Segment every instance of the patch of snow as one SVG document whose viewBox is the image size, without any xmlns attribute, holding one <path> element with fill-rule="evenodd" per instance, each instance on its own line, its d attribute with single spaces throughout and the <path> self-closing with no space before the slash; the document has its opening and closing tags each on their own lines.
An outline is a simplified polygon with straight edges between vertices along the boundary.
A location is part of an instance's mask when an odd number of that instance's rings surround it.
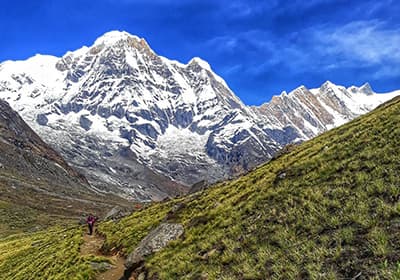
<svg viewBox="0 0 400 280">
<path fill-rule="evenodd" d="M 207 142 L 209 136 L 209 132 L 205 134 L 201 135 L 195 132 L 190 131 L 188 128 L 178 128 L 174 126 L 170 125 L 166 130 L 164 134 L 158 137 L 155 150 L 151 151 L 151 153 L 158 153 L 162 157 L 167 158 L 172 156 L 181 155 L 190 155 L 194 156 L 199 155 L 205 155 L 205 146 Z"/>
</svg>

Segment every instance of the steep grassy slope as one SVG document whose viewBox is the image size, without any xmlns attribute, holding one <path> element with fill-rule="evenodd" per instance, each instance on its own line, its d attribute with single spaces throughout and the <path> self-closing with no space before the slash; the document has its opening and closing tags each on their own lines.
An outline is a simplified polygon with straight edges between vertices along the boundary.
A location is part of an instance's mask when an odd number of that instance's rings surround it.
<svg viewBox="0 0 400 280">
<path fill-rule="evenodd" d="M 147 258 L 146 263 L 149 277 L 155 279 L 350 279 L 379 279 L 400 279 L 400 273 L 400 161 L 398 156 L 400 140 L 400 99 L 396 99 L 365 116 L 303 144 L 265 165 L 236 180 L 222 183 L 200 193 L 164 203 L 157 203 L 124 219 L 117 223 L 111 222 L 100 224 L 100 230 L 107 238 L 103 249 L 130 253 L 143 237 L 163 220 L 183 223 L 186 232 L 180 240 L 172 242 L 167 248 Z M 35 275 L 36 279 L 91 279 L 95 273 L 88 265 L 88 260 L 77 255 L 81 241 L 79 229 L 62 233 L 37 234 L 44 240 L 58 240 L 54 243 L 34 245 L 35 235 L 0 239 L 0 275 L 5 275 L 5 279 L 23 279 L 18 269 L 22 267 L 25 275 Z M 68 256 L 68 261 L 58 263 L 62 255 Z"/>
<path fill-rule="evenodd" d="M 400 278 L 400 157 L 400 100 L 396 99 L 365 116 L 303 144 L 290 153 L 282 156 L 239 179 L 221 184 L 206 191 L 201 195 L 197 194 L 165 204 L 158 204 L 123 220 L 119 224 L 107 223 L 102 225 L 101 230 L 107 237 L 106 248 L 120 248 L 125 252 L 130 252 L 145 234 L 160 221 L 174 204 L 181 204 L 179 211 L 166 219 L 182 223 L 185 228 L 185 237 L 145 260 L 150 276 L 157 276 L 162 279 L 262 279 L 271 277 L 283 279 L 306 278 L 319 279 L 353 278 Z"/>
</svg>

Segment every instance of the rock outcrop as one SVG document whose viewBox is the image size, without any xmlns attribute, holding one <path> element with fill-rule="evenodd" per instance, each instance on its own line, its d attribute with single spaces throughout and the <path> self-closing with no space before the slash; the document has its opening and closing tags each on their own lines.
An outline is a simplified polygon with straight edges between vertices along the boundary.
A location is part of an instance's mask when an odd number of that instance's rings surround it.
<svg viewBox="0 0 400 280">
<path fill-rule="evenodd" d="M 138 267 L 145 257 L 155 252 L 159 251 L 168 245 L 169 242 L 176 240 L 184 233 L 184 229 L 181 224 L 169 223 L 161 223 L 157 228 L 153 230 L 142 240 L 138 246 L 127 258 L 125 264 L 126 270 L 131 272 Z"/>
</svg>

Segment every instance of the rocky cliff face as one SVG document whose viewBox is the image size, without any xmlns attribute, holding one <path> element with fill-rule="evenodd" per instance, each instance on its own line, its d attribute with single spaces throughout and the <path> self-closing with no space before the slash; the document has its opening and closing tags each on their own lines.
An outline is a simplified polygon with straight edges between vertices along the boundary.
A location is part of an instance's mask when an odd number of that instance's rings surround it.
<svg viewBox="0 0 400 280">
<path fill-rule="evenodd" d="M 157 55 L 144 40 L 124 32 L 112 31 L 97 39 L 92 46 L 66 53 L 62 58 L 38 55 L 25 61 L 8 61 L 0 64 L 0 97 L 5 98 L 39 134 L 66 158 L 68 162 L 85 174 L 92 185 L 101 190 L 115 192 L 140 200 L 155 200 L 187 191 L 183 185 L 190 185 L 201 180 L 215 181 L 249 169 L 269 158 L 284 145 L 291 142 L 304 140 L 366 112 L 390 97 L 389 95 L 376 95 L 366 87 L 345 89 L 328 83 L 319 89 L 309 90 L 302 87 L 289 94 L 284 94 L 257 108 L 246 107 L 229 88 L 222 78 L 214 73 L 208 63 L 198 58 L 183 64 Z"/>
</svg>

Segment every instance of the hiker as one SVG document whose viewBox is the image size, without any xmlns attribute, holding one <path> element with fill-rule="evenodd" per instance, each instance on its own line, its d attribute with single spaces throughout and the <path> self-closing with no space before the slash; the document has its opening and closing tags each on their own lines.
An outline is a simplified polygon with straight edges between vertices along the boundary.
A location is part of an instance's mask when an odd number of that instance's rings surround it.
<svg viewBox="0 0 400 280">
<path fill-rule="evenodd" d="M 93 231 L 94 224 L 97 219 L 92 215 L 90 213 L 87 219 L 87 223 L 89 227 L 89 235 L 92 235 Z"/>
</svg>

